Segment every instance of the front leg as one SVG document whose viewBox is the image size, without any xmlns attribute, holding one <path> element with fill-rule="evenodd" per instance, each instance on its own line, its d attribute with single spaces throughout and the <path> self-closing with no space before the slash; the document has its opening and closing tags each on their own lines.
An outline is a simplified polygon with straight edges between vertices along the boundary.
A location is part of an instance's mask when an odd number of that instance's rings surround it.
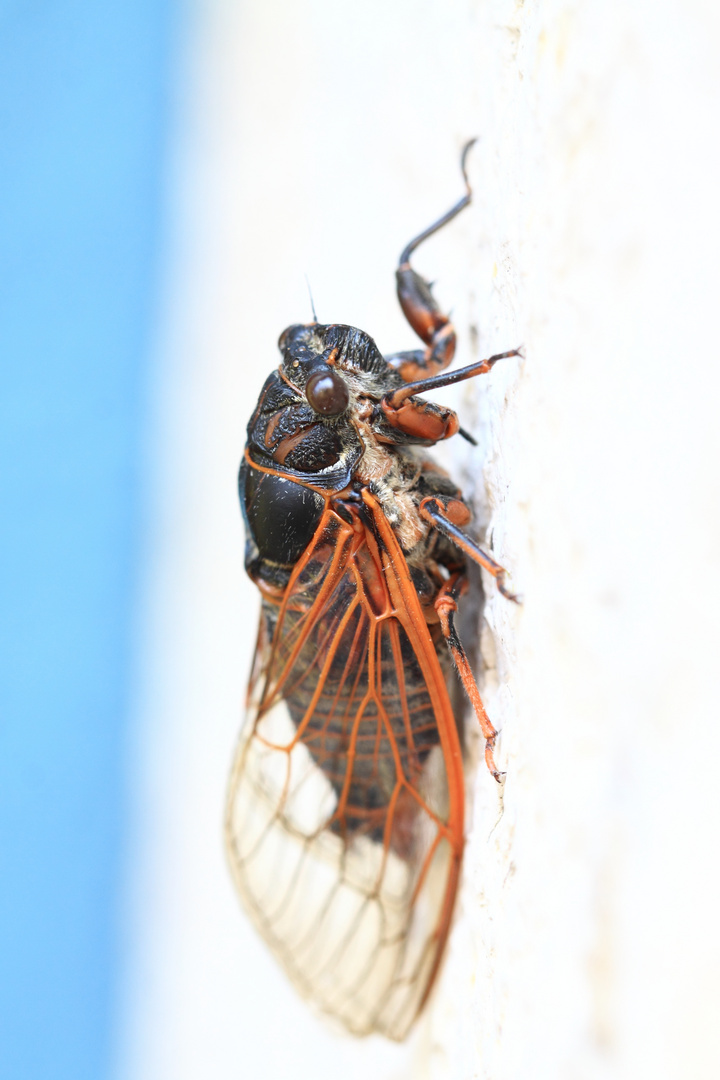
<svg viewBox="0 0 720 1080">
<path fill-rule="evenodd" d="M 454 356 L 456 344 L 456 333 L 449 317 L 442 312 L 432 294 L 431 285 L 411 267 L 410 258 L 415 249 L 426 239 L 448 223 L 470 203 L 472 195 L 466 171 L 466 158 L 469 150 L 476 140 L 472 139 L 464 148 L 461 157 L 461 168 L 466 187 L 466 195 L 444 215 L 411 241 L 402 252 L 396 273 L 397 293 L 402 310 L 411 326 L 427 346 L 425 350 L 420 349 L 396 353 L 386 357 L 387 361 L 406 381 L 411 382 L 432 376 L 449 365 Z"/>
</svg>

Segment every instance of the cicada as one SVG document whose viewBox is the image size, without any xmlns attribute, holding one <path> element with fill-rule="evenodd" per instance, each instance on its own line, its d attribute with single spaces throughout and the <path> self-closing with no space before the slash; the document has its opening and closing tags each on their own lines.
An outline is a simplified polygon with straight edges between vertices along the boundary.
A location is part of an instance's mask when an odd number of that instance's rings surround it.
<svg viewBox="0 0 720 1080">
<path fill-rule="evenodd" d="M 226 836 L 229 859 L 239 894 L 256 925 L 300 992 L 358 1036 L 377 1031 L 397 1041 L 404 1037 L 426 1001 L 436 978 L 453 915 L 464 844 L 463 753 L 450 691 L 457 671 L 483 732 L 487 767 L 501 781 L 493 753 L 495 736 L 454 623 L 458 602 L 466 587 L 467 560 L 474 560 L 491 573 L 506 596 L 505 571 L 463 531 L 472 514 L 458 487 L 426 452 L 431 445 L 462 432 L 454 412 L 419 395 L 488 372 L 499 359 L 519 355 L 517 348 L 443 375 L 455 352 L 456 331 L 409 260 L 418 245 L 456 216 L 472 200 L 465 164 L 469 143 L 460 159 L 466 194 L 450 210 L 405 247 L 396 273 L 399 304 L 425 348 L 383 356 L 368 333 L 346 324 L 291 325 L 279 337 L 281 363 L 267 378 L 249 425 L 238 485 L 247 534 L 245 566 L 261 593 L 261 613 L 245 723 L 235 757 L 227 798 Z"/>
</svg>

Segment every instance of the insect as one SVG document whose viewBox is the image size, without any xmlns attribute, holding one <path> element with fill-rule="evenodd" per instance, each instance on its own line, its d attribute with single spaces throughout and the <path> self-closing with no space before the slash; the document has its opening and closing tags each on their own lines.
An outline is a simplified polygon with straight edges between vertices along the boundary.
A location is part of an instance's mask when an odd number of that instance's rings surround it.
<svg viewBox="0 0 720 1080">
<path fill-rule="evenodd" d="M 369 334 L 348 325 L 292 325 L 280 335 L 281 364 L 268 378 L 250 421 L 238 485 L 247 534 L 245 568 L 261 592 L 261 614 L 245 723 L 235 757 L 227 798 L 226 841 L 233 876 L 244 905 L 299 991 L 357 1035 L 379 1032 L 395 1040 L 403 1039 L 427 999 L 438 971 L 450 926 L 463 852 L 464 795 L 462 749 L 449 689 L 457 671 L 483 731 L 487 766 L 499 782 L 493 751 L 496 738 L 454 624 L 458 601 L 466 586 L 467 559 L 483 565 L 509 599 L 504 570 L 462 531 L 472 516 L 458 487 L 428 456 L 427 447 L 462 432 L 455 413 L 418 395 L 489 371 L 499 359 L 521 355 L 517 348 L 445 374 L 455 352 L 456 331 L 409 260 L 418 245 L 453 219 L 472 199 L 465 165 L 470 142 L 460 158 L 466 194 L 445 215 L 406 245 L 396 273 L 399 303 L 425 348 L 383 356 Z"/>
</svg>

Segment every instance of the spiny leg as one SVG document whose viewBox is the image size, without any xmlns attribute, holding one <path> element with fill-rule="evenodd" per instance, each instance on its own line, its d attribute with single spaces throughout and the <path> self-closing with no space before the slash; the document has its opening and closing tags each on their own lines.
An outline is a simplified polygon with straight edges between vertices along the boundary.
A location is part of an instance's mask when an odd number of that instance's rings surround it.
<svg viewBox="0 0 720 1080">
<path fill-rule="evenodd" d="M 396 273 L 397 293 L 402 310 L 411 326 L 428 347 L 424 350 L 414 350 L 392 354 L 385 359 L 407 381 L 417 380 L 440 371 L 449 365 L 455 353 L 456 333 L 449 317 L 442 312 L 432 294 L 432 287 L 410 264 L 410 256 L 422 242 L 446 225 L 470 203 L 472 195 L 466 169 L 467 154 L 476 140 L 472 139 L 464 146 L 461 157 L 461 169 L 466 189 L 465 195 L 445 214 L 408 243 L 401 255 Z"/>
<path fill-rule="evenodd" d="M 479 723 L 485 740 L 485 759 L 488 769 L 498 783 L 503 783 L 504 773 L 499 771 L 494 759 L 494 750 L 497 733 L 487 714 L 468 660 L 455 626 L 455 614 L 457 610 L 457 597 L 462 576 L 456 573 L 442 588 L 435 601 L 434 605 L 439 617 L 441 629 L 455 666 Z"/>
<path fill-rule="evenodd" d="M 523 346 L 496 354 L 490 357 L 450 372 L 433 375 L 415 382 L 411 382 L 385 395 L 382 401 L 388 407 L 397 409 L 403 402 L 416 395 L 463 381 L 481 374 L 488 373 L 499 360 L 514 357 L 524 358 Z"/>
<path fill-rule="evenodd" d="M 477 375 L 489 372 L 497 361 L 507 358 L 524 355 L 521 347 L 500 353 L 452 372 L 443 372 L 415 382 L 410 382 L 385 394 L 377 407 L 389 425 L 415 438 L 436 442 L 458 433 L 476 446 L 474 439 L 460 427 L 454 412 L 417 397 L 421 393 L 468 379 Z"/>
<path fill-rule="evenodd" d="M 421 516 L 441 533 L 448 538 L 470 558 L 481 566 L 495 578 L 500 593 L 508 599 L 516 603 L 521 603 L 521 597 L 509 591 L 505 585 L 506 570 L 478 546 L 456 525 L 452 521 L 446 506 L 437 497 L 429 497 L 422 500 L 419 508 Z"/>
</svg>

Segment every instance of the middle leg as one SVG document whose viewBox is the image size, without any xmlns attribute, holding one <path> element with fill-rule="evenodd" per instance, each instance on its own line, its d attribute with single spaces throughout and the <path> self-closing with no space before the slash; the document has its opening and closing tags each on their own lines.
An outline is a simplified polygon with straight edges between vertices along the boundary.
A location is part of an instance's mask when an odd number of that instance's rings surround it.
<svg viewBox="0 0 720 1080">
<path fill-rule="evenodd" d="M 523 601 L 520 596 L 509 591 L 505 585 L 506 570 L 485 552 L 452 521 L 453 503 L 444 504 L 439 498 L 431 496 L 422 500 L 419 507 L 420 515 L 451 541 L 470 558 L 494 577 L 501 595 L 514 602 L 519 604 Z"/>
</svg>

